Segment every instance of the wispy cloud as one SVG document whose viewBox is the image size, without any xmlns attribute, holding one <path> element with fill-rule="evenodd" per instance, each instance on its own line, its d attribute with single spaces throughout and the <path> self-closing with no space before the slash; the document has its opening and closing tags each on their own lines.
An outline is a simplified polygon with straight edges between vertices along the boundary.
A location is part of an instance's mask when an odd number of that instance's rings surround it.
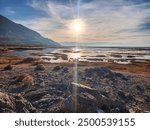
<svg viewBox="0 0 150 130">
<path fill-rule="evenodd" d="M 8 7 L 3 8 L 5 9 L 0 10 L 1 13 L 7 15 L 14 15 L 16 13 L 13 9 L 13 8 L 8 6 Z"/>
<path fill-rule="evenodd" d="M 129 43 L 150 43 L 150 2 L 146 2 L 145 0 L 137 0 L 136 2 L 133 0 L 105 0 L 82 0 L 80 7 L 80 18 L 83 19 L 86 25 L 86 33 L 82 34 L 81 42 L 108 42 Z M 71 31 L 68 29 L 68 25 L 77 15 L 77 4 L 75 4 L 73 0 L 68 0 L 68 4 L 60 2 L 53 0 L 49 0 L 45 1 L 41 0 L 32 0 L 28 5 L 34 9 L 42 11 L 48 15 L 48 17 L 40 18 L 35 19 L 22 22 L 25 25 L 31 27 L 31 28 L 40 32 L 44 35 L 53 39 L 60 42 L 69 41 L 75 41 Z"/>
</svg>

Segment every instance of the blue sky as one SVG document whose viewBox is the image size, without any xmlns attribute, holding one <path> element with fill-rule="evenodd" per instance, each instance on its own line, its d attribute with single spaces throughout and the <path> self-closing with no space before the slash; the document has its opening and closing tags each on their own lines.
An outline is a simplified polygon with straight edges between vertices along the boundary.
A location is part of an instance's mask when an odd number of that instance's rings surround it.
<svg viewBox="0 0 150 130">
<path fill-rule="evenodd" d="M 38 32 L 44 36 L 52 39 L 58 42 L 75 42 L 75 37 L 71 28 L 73 20 L 78 18 L 82 20 L 84 31 L 80 35 L 80 39 L 79 37 L 80 42 L 85 43 L 115 43 L 127 45 L 133 44 L 134 45 L 139 45 L 150 46 L 150 0 L 0 0 L 0 14 L 5 16 L 18 23 L 20 23 Z"/>
</svg>

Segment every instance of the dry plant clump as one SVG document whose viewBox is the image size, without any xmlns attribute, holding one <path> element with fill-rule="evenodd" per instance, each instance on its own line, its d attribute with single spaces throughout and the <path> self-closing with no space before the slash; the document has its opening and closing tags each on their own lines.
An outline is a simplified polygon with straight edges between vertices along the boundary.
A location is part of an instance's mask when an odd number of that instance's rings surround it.
<svg viewBox="0 0 150 130">
<path fill-rule="evenodd" d="M 44 71 L 45 70 L 45 66 L 42 64 L 38 64 L 35 69 L 37 70 Z"/>
<path fill-rule="evenodd" d="M 20 82 L 21 82 L 26 86 L 30 86 L 34 85 L 34 78 L 30 75 L 26 73 L 22 74 L 22 75 L 18 77 L 17 81 Z"/>
<path fill-rule="evenodd" d="M 13 66 L 12 65 L 8 65 L 4 67 L 4 70 L 12 70 L 13 68 Z"/>
</svg>

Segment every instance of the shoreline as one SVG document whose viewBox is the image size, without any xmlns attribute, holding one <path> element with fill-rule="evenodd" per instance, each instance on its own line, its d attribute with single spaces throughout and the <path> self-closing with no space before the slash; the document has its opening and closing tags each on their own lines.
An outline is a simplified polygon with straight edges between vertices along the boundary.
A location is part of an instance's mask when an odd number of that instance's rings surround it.
<svg viewBox="0 0 150 130">
<path fill-rule="evenodd" d="M 74 83 L 74 62 L 54 63 L 43 62 L 36 58 L 30 57 L 8 56 L 9 50 L 3 51 L 2 52 L 4 58 L 0 57 L 0 98 L 2 99 L 2 103 L 0 100 L 0 105 L 4 105 L 0 110 L 1 113 L 8 112 L 40 112 L 44 113 L 46 112 L 53 113 L 72 112 L 70 113 L 79 112 L 96 113 L 98 108 L 101 112 L 110 113 L 124 113 L 128 112 L 132 113 L 143 112 L 150 112 L 150 108 L 148 104 L 150 103 L 150 80 L 149 82 L 150 74 L 150 61 L 144 62 L 140 62 L 125 64 L 120 64 L 109 62 L 78 62 L 78 83 Z M 75 98 L 78 100 L 77 106 L 77 111 L 74 110 L 72 106 Z M 77 87 L 76 96 L 74 98 L 74 92 L 76 86 Z"/>
</svg>

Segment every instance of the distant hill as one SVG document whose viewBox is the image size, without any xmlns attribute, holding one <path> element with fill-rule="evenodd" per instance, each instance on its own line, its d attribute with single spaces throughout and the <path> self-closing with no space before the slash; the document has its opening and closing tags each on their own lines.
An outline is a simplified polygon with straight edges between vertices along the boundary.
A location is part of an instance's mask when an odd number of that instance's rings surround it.
<svg viewBox="0 0 150 130">
<path fill-rule="evenodd" d="M 52 40 L 51 40 L 47 38 L 42 37 L 40 34 L 35 31 L 32 30 L 20 24 L 18 24 L 1 15 L 0 16 L 0 45 L 18 45 L 33 46 L 40 45 L 55 46 L 59 46 L 61 45 L 57 43 Z"/>
</svg>

